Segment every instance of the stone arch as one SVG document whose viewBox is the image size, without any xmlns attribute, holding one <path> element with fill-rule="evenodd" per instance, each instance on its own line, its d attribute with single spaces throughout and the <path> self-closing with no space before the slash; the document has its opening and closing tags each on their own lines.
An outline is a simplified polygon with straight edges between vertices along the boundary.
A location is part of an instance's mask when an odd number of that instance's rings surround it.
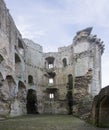
<svg viewBox="0 0 109 130">
<path fill-rule="evenodd" d="M 21 81 L 19 81 L 18 84 L 18 100 L 21 102 L 25 102 L 26 100 L 26 88 L 25 84 Z"/>
<path fill-rule="evenodd" d="M 21 77 L 22 69 L 22 63 L 20 58 L 18 54 L 16 52 L 15 55 L 15 70 L 16 76 Z"/>
<path fill-rule="evenodd" d="M 62 61 L 63 63 L 63 67 L 66 67 L 67 65 L 67 59 L 65 57 Z"/>
<path fill-rule="evenodd" d="M 17 94 L 15 99 L 12 103 L 11 101 L 11 108 L 10 115 L 15 116 L 15 115 L 19 115 L 26 114 L 26 88 L 25 84 L 21 81 L 19 81 L 17 85 L 18 89 L 17 87 L 17 91 L 16 95 Z"/>
<path fill-rule="evenodd" d="M 26 104 L 27 109 L 27 113 L 30 114 L 37 114 L 38 113 L 37 104 L 37 97 L 36 90 L 32 89 L 28 89 L 27 96 L 27 106 Z"/>
<path fill-rule="evenodd" d="M 104 127 L 109 127 L 109 115 L 108 117 L 109 113 L 109 95 L 105 95 L 101 100 L 100 102 L 99 115 L 99 126 Z"/>
<path fill-rule="evenodd" d="M 7 75 L 6 77 L 7 83 L 8 81 L 9 90 L 9 94 L 10 100 L 13 100 L 14 99 L 16 94 L 15 90 L 16 88 L 16 84 L 13 77 L 11 75 Z"/>
</svg>

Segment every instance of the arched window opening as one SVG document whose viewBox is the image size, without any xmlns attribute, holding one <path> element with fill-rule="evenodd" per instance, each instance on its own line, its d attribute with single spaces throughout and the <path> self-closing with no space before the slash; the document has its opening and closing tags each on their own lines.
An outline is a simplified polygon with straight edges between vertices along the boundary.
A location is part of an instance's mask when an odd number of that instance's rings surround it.
<svg viewBox="0 0 109 130">
<path fill-rule="evenodd" d="M 17 77 L 21 78 L 23 72 L 22 71 L 22 65 L 21 60 L 18 54 L 16 52 L 15 54 L 15 72 Z"/>
<path fill-rule="evenodd" d="M 22 41 L 18 38 L 18 45 L 19 53 L 22 55 L 24 55 L 24 49 Z"/>
<path fill-rule="evenodd" d="M 20 57 L 18 56 L 19 55 L 15 53 L 15 63 L 17 63 L 21 62 Z"/>
<path fill-rule="evenodd" d="M 48 68 L 51 69 L 54 67 L 54 62 L 55 58 L 53 57 L 48 57 L 47 56 L 46 61 L 48 64 Z"/>
<path fill-rule="evenodd" d="M 67 65 L 67 59 L 65 58 L 61 61 L 63 61 L 63 67 L 66 67 Z"/>
<path fill-rule="evenodd" d="M 30 75 L 28 77 L 28 82 L 29 84 L 33 84 L 34 82 L 33 81 L 33 77 L 34 76 Z"/>
<path fill-rule="evenodd" d="M 18 47 L 24 49 L 22 42 L 18 37 Z"/>
</svg>

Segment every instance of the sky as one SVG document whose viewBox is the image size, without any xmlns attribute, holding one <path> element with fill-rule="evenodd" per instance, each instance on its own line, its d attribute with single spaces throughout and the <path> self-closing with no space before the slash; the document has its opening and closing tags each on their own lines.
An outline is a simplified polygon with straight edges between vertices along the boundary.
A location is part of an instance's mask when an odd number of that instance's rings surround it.
<svg viewBox="0 0 109 130">
<path fill-rule="evenodd" d="M 109 16 L 109 0 L 5 0 L 5 2 L 13 18 L 18 29 L 21 33 L 23 37 L 24 38 L 28 38 L 39 44 L 43 46 L 44 53 L 45 52 L 52 52 L 57 51 L 58 47 L 66 46 L 72 44 L 73 38 L 79 30 L 85 29 L 85 28 L 89 27 L 93 27 L 92 34 L 97 34 L 97 37 L 104 41 L 105 46 L 105 50 L 103 55 L 102 56 L 102 87 L 109 85 L 109 67 Z"/>
</svg>

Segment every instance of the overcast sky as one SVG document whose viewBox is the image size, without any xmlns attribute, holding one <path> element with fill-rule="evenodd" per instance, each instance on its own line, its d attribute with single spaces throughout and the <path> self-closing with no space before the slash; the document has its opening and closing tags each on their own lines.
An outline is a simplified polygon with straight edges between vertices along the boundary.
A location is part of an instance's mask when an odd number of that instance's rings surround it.
<svg viewBox="0 0 109 130">
<path fill-rule="evenodd" d="M 104 53 L 102 57 L 102 87 L 109 85 L 109 0 L 5 0 L 7 6 L 14 20 L 17 27 L 21 33 L 23 37 L 26 37 L 43 46 L 43 50 L 46 52 L 51 51 L 57 51 L 58 47 L 70 45 L 72 42 L 73 38 L 78 31 L 88 27 L 93 27 L 92 35 L 93 34 L 97 34 L 97 36 L 103 40 L 105 45 L 105 49 Z"/>
</svg>

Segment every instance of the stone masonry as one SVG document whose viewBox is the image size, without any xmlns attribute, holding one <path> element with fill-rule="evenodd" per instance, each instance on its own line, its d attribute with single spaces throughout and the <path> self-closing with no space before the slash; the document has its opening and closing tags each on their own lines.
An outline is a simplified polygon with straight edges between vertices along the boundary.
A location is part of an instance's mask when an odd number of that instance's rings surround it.
<svg viewBox="0 0 109 130">
<path fill-rule="evenodd" d="M 69 103 L 70 105 L 70 111 L 77 115 L 84 114 L 84 105 L 79 108 L 79 103 L 84 104 L 85 99 L 88 97 L 92 97 L 99 93 L 101 86 L 101 56 L 103 52 L 104 48 L 103 42 L 95 35 L 91 35 L 92 28 L 90 27 L 80 31 L 76 33 L 76 35 L 73 39 L 73 43 L 66 47 L 62 47 L 58 48 L 58 52 L 52 52 L 44 53 L 42 46 L 39 45 L 28 39 L 23 39 L 12 18 L 3 0 L 0 0 L 0 116 L 13 116 L 20 115 L 28 113 L 32 114 L 33 113 L 40 113 L 67 114 L 69 110 Z M 67 98 L 69 91 L 72 97 Z M 86 106 L 88 106 L 90 102 L 87 102 Z"/>
<path fill-rule="evenodd" d="M 102 88 L 98 95 L 95 96 L 94 99 L 92 107 L 92 109 L 90 118 L 90 122 L 95 125 L 99 127 L 108 127 L 109 129 L 109 115 L 108 117 L 109 113 L 109 86 L 105 86 L 107 87 Z"/>
</svg>

